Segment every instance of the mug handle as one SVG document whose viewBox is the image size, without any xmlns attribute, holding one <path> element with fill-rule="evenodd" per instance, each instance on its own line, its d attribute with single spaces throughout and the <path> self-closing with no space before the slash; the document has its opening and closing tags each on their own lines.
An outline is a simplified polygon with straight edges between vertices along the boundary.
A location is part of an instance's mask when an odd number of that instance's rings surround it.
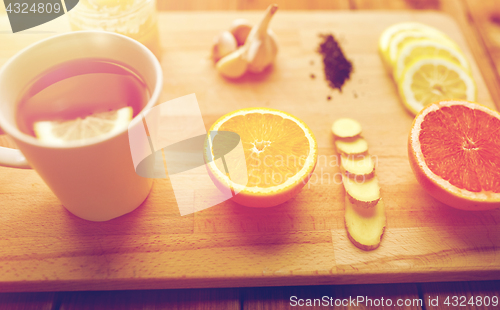
<svg viewBox="0 0 500 310">
<path fill-rule="evenodd" d="M 17 168 L 21 168 L 26 169 L 31 168 L 24 156 L 19 150 L 10 148 L 2 147 L 0 147 L 0 166 L 3 166 Z M 3 130 L 0 127 L 0 135 L 4 134 Z"/>
<path fill-rule="evenodd" d="M 24 156 L 19 150 L 10 148 L 2 147 L 0 147 L 0 166 L 3 166 L 17 168 L 27 169 L 31 168 L 29 164 Z"/>
</svg>

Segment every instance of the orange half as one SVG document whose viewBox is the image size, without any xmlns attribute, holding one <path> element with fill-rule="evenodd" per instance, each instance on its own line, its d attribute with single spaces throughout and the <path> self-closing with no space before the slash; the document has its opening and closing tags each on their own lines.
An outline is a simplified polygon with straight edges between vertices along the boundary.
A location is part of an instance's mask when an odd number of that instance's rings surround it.
<svg viewBox="0 0 500 310">
<path fill-rule="evenodd" d="M 314 135 L 307 125 L 297 118 L 285 112 L 267 108 L 248 108 L 234 111 L 221 117 L 211 126 L 210 131 L 229 131 L 237 133 L 240 137 L 244 152 L 244 162 L 234 162 L 229 166 L 236 167 L 246 165 L 247 179 L 246 184 L 233 180 L 225 173 L 224 166 L 213 161 L 208 162 L 209 172 L 216 185 L 223 190 L 230 189 L 233 193 L 237 193 L 232 200 L 244 206 L 257 207 L 270 207 L 283 203 L 296 195 L 309 179 L 315 167 L 317 159 L 317 145 Z M 212 148 L 207 148 L 205 152 L 213 152 Z M 227 160 L 241 160 L 240 157 Z"/>
<path fill-rule="evenodd" d="M 408 146 L 410 163 L 417 180 L 431 196 L 444 203 L 453 207 L 466 210 L 482 210 L 500 208 L 500 116 L 498 112 L 476 103 L 465 101 L 442 101 L 425 107 L 415 118 L 410 132 Z"/>
</svg>

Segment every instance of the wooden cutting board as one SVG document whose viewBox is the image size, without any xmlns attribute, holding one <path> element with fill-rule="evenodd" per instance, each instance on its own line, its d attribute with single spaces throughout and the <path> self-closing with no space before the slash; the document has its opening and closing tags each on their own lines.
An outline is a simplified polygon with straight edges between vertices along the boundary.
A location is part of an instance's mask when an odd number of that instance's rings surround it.
<svg viewBox="0 0 500 310">
<path fill-rule="evenodd" d="M 278 11 L 271 24 L 280 41 L 280 52 L 274 68 L 258 76 L 248 76 L 237 82 L 228 81 L 217 74 L 209 57 L 212 38 L 235 18 L 244 17 L 256 23 L 261 14 L 252 12 L 210 13 L 160 13 L 160 25 L 163 54 L 162 63 L 165 79 L 162 101 L 192 93 L 196 94 L 207 128 L 221 115 L 239 108 L 261 106 L 284 110 L 304 120 L 313 130 L 319 145 L 319 160 L 313 177 L 300 194 L 285 204 L 270 209 L 251 209 L 227 201 L 198 213 L 180 217 L 169 180 L 157 180 L 147 201 L 132 213 L 104 223 L 86 222 L 67 212 L 34 171 L 0 168 L 0 291 L 92 290 L 299 285 L 500 279 L 500 210 L 469 212 L 455 210 L 436 201 L 421 188 L 412 174 L 407 157 L 407 136 L 413 119 L 400 102 L 393 83 L 385 73 L 377 52 L 377 40 L 382 30 L 393 23 L 412 20 L 423 22 L 441 29 L 461 45 L 472 65 L 473 74 L 478 86 L 478 101 L 490 107 L 494 105 L 460 29 L 451 18 L 437 13 L 295 12 Z M 353 117 L 361 122 L 372 154 L 378 156 L 378 174 L 387 210 L 387 228 L 381 245 L 376 251 L 364 252 L 354 247 L 347 238 L 343 222 L 344 194 L 330 130 L 331 123 L 339 117 Z M 341 92 L 329 90 L 325 81 L 320 56 L 316 52 L 320 33 L 333 33 L 340 41 L 347 57 L 354 63 L 354 73 Z M 4 34 L 0 35 L 0 60 L 2 64 L 24 45 L 54 33 Z"/>
</svg>

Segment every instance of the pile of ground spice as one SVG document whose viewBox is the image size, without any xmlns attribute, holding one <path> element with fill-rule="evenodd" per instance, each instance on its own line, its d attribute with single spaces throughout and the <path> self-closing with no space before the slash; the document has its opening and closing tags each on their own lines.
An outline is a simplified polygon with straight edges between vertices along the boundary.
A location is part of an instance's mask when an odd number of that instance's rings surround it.
<svg viewBox="0 0 500 310">
<path fill-rule="evenodd" d="M 349 79 L 353 69 L 352 64 L 344 55 L 340 46 L 331 33 L 326 35 L 319 35 L 323 39 L 318 48 L 318 52 L 323 55 L 323 60 L 325 76 L 330 87 L 334 89 L 339 89 L 340 92 L 345 81 Z"/>
</svg>

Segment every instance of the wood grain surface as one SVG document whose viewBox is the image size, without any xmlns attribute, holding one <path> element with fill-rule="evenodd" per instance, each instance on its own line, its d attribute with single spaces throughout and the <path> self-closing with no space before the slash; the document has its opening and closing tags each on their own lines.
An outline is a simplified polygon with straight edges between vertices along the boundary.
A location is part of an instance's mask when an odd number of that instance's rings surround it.
<svg viewBox="0 0 500 310">
<path fill-rule="evenodd" d="M 384 305 L 388 304 L 389 298 L 393 305 L 390 309 L 453 309 L 443 302 L 448 298 L 463 296 L 469 299 L 473 296 L 490 297 L 499 296 L 500 281 L 471 281 L 467 282 L 403 283 L 389 284 L 351 285 L 262 287 L 250 288 L 190 289 L 119 291 L 35 293 L 0 293 L 0 310 L 34 309 L 39 310 L 52 310 L 56 309 L 67 310 L 151 309 L 180 310 L 252 310 L 319 309 L 381 309 L 376 304 L 375 299 L 384 300 Z M 498 309 L 490 304 L 489 306 L 480 305 L 476 306 L 467 305 L 461 309 Z M 299 298 L 304 305 L 310 299 L 313 306 L 308 307 L 299 307 Z M 333 299 L 333 306 L 320 303 L 325 296 L 330 303 Z M 437 306 L 429 305 L 429 300 L 436 300 L 440 301 Z M 355 303 L 359 295 L 366 302 Z"/>
<path fill-rule="evenodd" d="M 237 82 L 228 81 L 218 76 L 209 59 L 211 38 L 238 16 L 255 22 L 260 15 L 252 12 L 162 13 L 160 20 L 163 53 L 162 64 L 166 79 L 161 101 L 195 92 L 207 127 L 220 116 L 235 109 L 251 106 L 266 106 L 281 109 L 296 115 L 310 125 L 318 141 L 320 156 L 315 176 L 299 195 L 286 204 L 270 209 L 253 209 L 226 202 L 190 216 L 179 217 L 169 180 L 157 180 L 149 199 L 133 213 L 105 223 L 92 223 L 76 218 L 64 209 L 35 172 L 27 170 L 0 168 L 0 291 L 42 290 L 123 289 L 324 284 L 470 280 L 500 279 L 499 229 L 500 211 L 468 212 L 455 210 L 438 203 L 424 192 L 416 182 L 407 162 L 406 140 L 412 119 L 399 102 L 393 83 L 386 75 L 376 52 L 377 36 L 391 23 L 408 20 L 422 21 L 441 29 L 457 41 L 473 64 L 473 73 L 478 86 L 479 102 L 493 107 L 493 102 L 473 56 L 459 28 L 450 17 L 438 13 L 393 12 L 379 13 L 279 12 L 271 24 L 280 41 L 280 54 L 274 67 L 261 75 L 248 76 Z M 356 117 L 362 124 L 372 153 L 378 156 L 378 173 L 387 207 L 388 229 L 380 248 L 372 252 L 359 251 L 347 239 L 343 225 L 343 188 L 336 176 L 339 172 L 329 128 L 334 119 L 344 116 Z M 341 93 L 329 89 L 324 81 L 319 55 L 315 53 L 319 33 L 334 33 L 340 40 L 346 54 L 354 63 L 355 72 Z M 30 40 L 38 39 L 33 36 L 4 42 L 11 46 L 0 58 L 1 64 Z"/>
</svg>

